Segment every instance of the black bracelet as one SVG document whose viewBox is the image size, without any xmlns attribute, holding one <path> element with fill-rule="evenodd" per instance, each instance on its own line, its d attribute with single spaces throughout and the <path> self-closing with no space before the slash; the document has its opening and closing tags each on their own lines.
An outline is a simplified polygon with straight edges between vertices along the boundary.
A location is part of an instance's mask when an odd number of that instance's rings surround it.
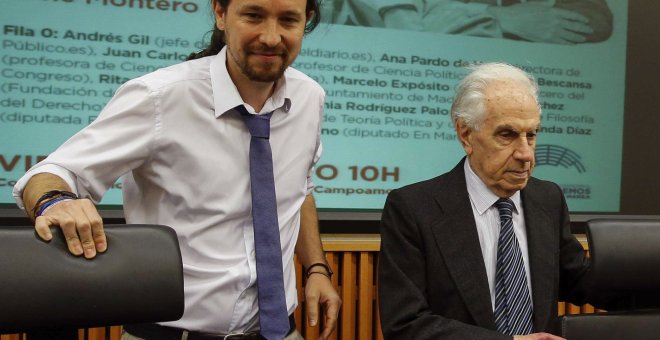
<svg viewBox="0 0 660 340">
<path fill-rule="evenodd" d="M 58 197 L 66 197 L 72 199 L 78 199 L 79 197 L 74 193 L 68 191 L 58 190 L 52 190 L 45 193 L 38 199 L 33 208 L 33 215 L 35 219 L 37 217 L 37 213 L 41 205 L 46 201 L 53 198 Z"/>
<path fill-rule="evenodd" d="M 317 273 L 322 274 L 329 278 L 333 275 L 333 272 L 327 264 L 318 262 L 320 263 L 315 263 L 306 268 L 305 274 L 306 278 L 309 278 L 313 273 Z M 317 272 L 311 272 L 311 269 L 318 266 L 325 268 L 325 269 L 327 273 Z"/>
<path fill-rule="evenodd" d="M 313 274 L 320 274 L 327 277 L 329 280 L 331 277 L 331 275 L 327 273 L 319 271 L 313 271 L 315 272 L 311 272 L 307 274 L 307 278 L 308 278 Z"/>
</svg>

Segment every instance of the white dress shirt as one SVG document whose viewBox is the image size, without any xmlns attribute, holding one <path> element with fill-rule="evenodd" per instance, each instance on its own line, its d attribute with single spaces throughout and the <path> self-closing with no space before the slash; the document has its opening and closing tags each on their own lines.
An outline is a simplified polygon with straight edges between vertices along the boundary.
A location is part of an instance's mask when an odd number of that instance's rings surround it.
<svg viewBox="0 0 660 340">
<path fill-rule="evenodd" d="M 498 241 L 500 232 L 500 227 L 499 210 L 493 205 L 500 198 L 492 192 L 471 168 L 467 159 L 464 161 L 464 169 L 468 192 L 475 220 L 489 285 L 491 300 L 493 311 L 495 310 L 495 278 L 496 274 Z M 521 203 L 519 191 L 509 198 L 514 202 L 513 218 L 514 232 L 522 253 L 530 295 L 532 291 L 530 278 L 529 259 L 524 214 Z"/>
<path fill-rule="evenodd" d="M 163 324 L 192 330 L 226 334 L 258 329 L 258 311 L 249 172 L 249 152 L 250 134 L 235 107 L 244 103 L 226 69 L 226 52 L 224 48 L 218 55 L 178 64 L 126 82 L 117 92 L 94 122 L 72 137 L 46 159 L 28 172 L 14 187 L 14 197 L 22 208 L 21 193 L 28 179 L 38 172 L 50 172 L 62 177 L 77 194 L 98 202 L 106 191 L 122 175 L 124 212 L 127 223 L 163 224 L 173 227 L 177 231 L 183 259 L 185 290 L 185 312 L 180 320 Z M 325 92 L 314 80 L 289 67 L 259 114 L 273 111 L 270 140 L 274 162 L 274 171 L 288 313 L 292 313 L 297 306 L 296 283 L 293 255 L 300 225 L 300 208 L 305 197 L 312 189 L 311 172 L 321 152 L 320 130 Z M 254 108 L 245 105 L 252 114 Z"/>
</svg>

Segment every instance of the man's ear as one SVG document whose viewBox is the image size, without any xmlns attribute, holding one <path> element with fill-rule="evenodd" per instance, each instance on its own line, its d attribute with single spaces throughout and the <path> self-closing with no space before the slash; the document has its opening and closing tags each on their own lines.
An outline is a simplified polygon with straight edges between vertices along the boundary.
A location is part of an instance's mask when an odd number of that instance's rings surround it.
<svg viewBox="0 0 660 340">
<path fill-rule="evenodd" d="M 213 10 L 216 22 L 216 26 L 219 30 L 224 31 L 225 27 L 225 17 L 226 13 L 225 11 L 226 9 L 221 6 L 217 0 L 213 0 L 212 4 L 213 8 Z"/>
<path fill-rule="evenodd" d="M 455 127 L 457 135 L 466 154 L 470 156 L 473 150 L 472 142 L 471 139 L 472 129 L 468 127 L 462 119 L 457 119 L 455 122 Z"/>
</svg>

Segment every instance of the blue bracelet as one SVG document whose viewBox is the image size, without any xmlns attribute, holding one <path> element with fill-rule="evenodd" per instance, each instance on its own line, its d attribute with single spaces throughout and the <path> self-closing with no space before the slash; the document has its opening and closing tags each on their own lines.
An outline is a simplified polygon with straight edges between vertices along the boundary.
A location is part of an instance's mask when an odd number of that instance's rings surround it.
<svg viewBox="0 0 660 340">
<path fill-rule="evenodd" d="M 52 206 L 59 202 L 65 201 L 68 200 L 72 200 L 73 198 L 68 197 L 64 196 L 60 196 L 60 197 L 55 198 L 48 201 L 41 205 L 38 210 L 35 216 L 35 218 L 42 215 L 47 208 Z"/>
<path fill-rule="evenodd" d="M 55 197 L 67 197 L 73 199 L 78 199 L 78 196 L 74 193 L 68 191 L 58 190 L 52 190 L 43 194 L 37 201 L 34 206 L 32 211 L 34 218 L 39 216 L 44 212 L 41 209 L 41 205 L 48 201 L 49 199 L 53 199 Z"/>
</svg>

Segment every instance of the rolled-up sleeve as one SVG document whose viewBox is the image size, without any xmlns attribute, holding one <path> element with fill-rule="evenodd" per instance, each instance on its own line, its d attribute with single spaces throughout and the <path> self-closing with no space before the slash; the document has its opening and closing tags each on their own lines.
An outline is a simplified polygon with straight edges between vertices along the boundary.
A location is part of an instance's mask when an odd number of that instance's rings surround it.
<svg viewBox="0 0 660 340">
<path fill-rule="evenodd" d="M 106 191 L 124 174 L 140 166 L 151 155 L 159 128 L 158 97 L 141 82 L 134 80 L 128 82 L 118 89 L 116 93 L 93 123 L 84 128 L 69 139 L 45 159 L 30 169 L 14 186 L 13 194 L 18 206 L 24 209 L 22 194 L 29 179 L 37 174 L 47 172 L 61 177 L 76 194 L 98 203 Z"/>
</svg>

